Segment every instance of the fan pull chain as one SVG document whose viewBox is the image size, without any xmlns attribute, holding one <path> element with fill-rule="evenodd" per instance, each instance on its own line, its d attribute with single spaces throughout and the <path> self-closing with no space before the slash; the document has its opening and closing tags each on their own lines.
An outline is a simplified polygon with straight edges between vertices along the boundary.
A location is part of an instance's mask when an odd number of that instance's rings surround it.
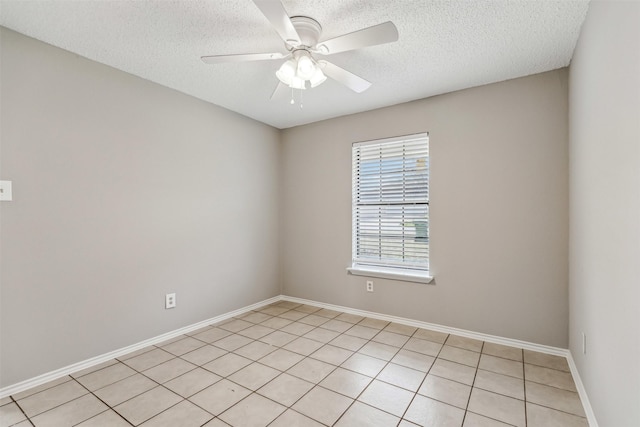
<svg viewBox="0 0 640 427">
<path fill-rule="evenodd" d="M 303 90 L 300 90 L 300 109 L 304 108 L 303 107 Z"/>
<path fill-rule="evenodd" d="M 291 88 L 291 97 L 290 104 L 293 105 L 295 103 L 294 98 L 294 90 L 295 89 Z"/>
</svg>

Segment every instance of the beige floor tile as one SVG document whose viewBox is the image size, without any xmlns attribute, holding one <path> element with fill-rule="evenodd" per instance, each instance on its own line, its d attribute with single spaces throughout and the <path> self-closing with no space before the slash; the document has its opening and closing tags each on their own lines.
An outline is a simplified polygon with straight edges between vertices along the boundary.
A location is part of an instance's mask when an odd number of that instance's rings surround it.
<svg viewBox="0 0 640 427">
<path fill-rule="evenodd" d="M 386 382 L 411 391 L 416 393 L 426 374 L 423 372 L 399 365 L 389 363 L 378 375 L 376 379 Z"/>
<path fill-rule="evenodd" d="M 323 343 L 306 338 L 302 337 L 299 337 L 283 347 L 285 349 L 305 356 L 309 355 L 318 349 L 323 346 Z"/>
<path fill-rule="evenodd" d="M 303 415 L 299 413 L 289 409 L 277 418 L 269 427 L 323 427 L 323 425 L 314 420 Z"/>
<path fill-rule="evenodd" d="M 70 374 L 74 378 L 78 378 L 82 376 L 87 375 L 94 372 L 115 364 L 120 362 L 116 359 L 111 359 L 107 361 L 90 367 Z M 148 351 L 154 348 L 152 347 L 147 347 Z"/>
<path fill-rule="evenodd" d="M 293 322 L 288 325 L 282 328 L 281 331 L 296 335 L 301 336 L 316 328 L 313 326 L 298 322 Z"/>
<path fill-rule="evenodd" d="M 158 385 L 153 381 L 141 374 L 136 374 L 115 383 L 102 388 L 94 392 L 95 395 L 111 407 L 115 406 L 127 400 L 152 389 Z"/>
<path fill-rule="evenodd" d="M 157 348 L 156 349 L 149 351 L 135 357 L 127 359 L 122 362 L 127 365 L 133 369 L 140 372 L 165 362 L 175 357 L 175 356 L 161 349 Z"/>
<path fill-rule="evenodd" d="M 227 410 L 227 409 L 246 397 L 251 393 L 251 391 L 230 381 L 223 379 L 189 398 L 190 401 L 212 414 L 216 416 Z"/>
<path fill-rule="evenodd" d="M 397 347 L 401 347 L 409 340 L 409 336 L 404 335 L 386 331 L 387 330 L 381 330 L 377 335 L 372 338 L 372 342 L 373 341 L 393 346 Z"/>
<path fill-rule="evenodd" d="M 33 417 L 38 414 L 42 413 L 60 405 L 78 398 L 88 393 L 87 390 L 75 381 L 68 381 L 17 401 L 19 405 L 28 417 Z"/>
<path fill-rule="evenodd" d="M 308 315 L 309 314 L 301 311 L 293 310 L 282 314 L 277 317 L 282 318 L 293 321 L 296 321 Z"/>
<path fill-rule="evenodd" d="M 69 376 L 65 376 L 48 382 L 32 388 L 26 390 L 12 395 L 12 398 L 17 401 L 40 392 L 44 391 L 48 389 L 67 382 L 71 381 L 73 379 Z"/>
<path fill-rule="evenodd" d="M 343 333 L 347 335 L 353 336 L 364 339 L 369 340 L 379 333 L 379 329 L 376 329 L 361 325 L 362 324 L 357 324 L 352 327 Z"/>
<path fill-rule="evenodd" d="M 570 391 L 577 391 L 571 373 L 533 365 L 525 364 L 525 380 L 530 381 L 559 388 Z"/>
<path fill-rule="evenodd" d="M 197 365 L 202 365 L 222 356 L 228 352 L 212 345 L 206 345 L 191 352 L 182 355 L 181 358 L 190 362 Z"/>
<path fill-rule="evenodd" d="M 229 425 L 218 418 L 215 418 L 203 425 L 203 427 L 229 427 Z"/>
<path fill-rule="evenodd" d="M 428 373 L 441 377 L 462 383 L 468 385 L 472 385 L 473 383 L 476 372 L 475 368 L 442 359 L 437 359 Z"/>
<path fill-rule="evenodd" d="M 380 330 L 384 329 L 386 326 L 390 324 L 390 322 L 385 320 L 370 318 L 365 318 L 358 322 L 358 325 Z"/>
<path fill-rule="evenodd" d="M 215 326 L 233 333 L 236 333 L 253 325 L 253 323 L 238 319 L 233 319 L 222 323 Z M 265 313 L 268 314 L 270 313 Z"/>
<path fill-rule="evenodd" d="M 322 308 L 304 304 L 295 308 L 294 310 L 306 313 L 308 314 L 313 313 L 320 310 Z"/>
<path fill-rule="evenodd" d="M 548 368 L 570 372 L 569 366 L 566 358 L 559 356 L 542 353 L 529 350 L 524 350 L 524 362 L 528 364 L 536 365 Z"/>
<path fill-rule="evenodd" d="M 510 425 L 501 422 L 487 417 L 470 412 L 467 412 L 464 419 L 463 427 L 510 427 Z"/>
<path fill-rule="evenodd" d="M 402 349 L 394 356 L 394 358 L 390 361 L 393 363 L 404 366 L 424 372 L 428 372 L 435 360 L 435 358 L 424 354 Z"/>
<path fill-rule="evenodd" d="M 308 358 L 305 358 L 288 370 L 287 373 L 315 384 L 319 383 L 323 379 L 336 368 L 336 366 L 320 361 Z"/>
<path fill-rule="evenodd" d="M 519 362 L 485 354 L 482 354 L 477 368 L 511 376 L 522 379 L 524 378 L 524 367 L 522 362 Z"/>
<path fill-rule="evenodd" d="M 504 375 L 488 371 L 478 370 L 474 384 L 474 387 L 522 400 L 524 400 L 524 381 L 518 378 Z"/>
<path fill-rule="evenodd" d="M 42 413 L 30 419 L 36 427 L 49 427 L 72 426 L 84 421 L 108 409 L 108 407 L 94 396 L 89 394 L 63 404 L 43 413 Z"/>
<path fill-rule="evenodd" d="M 212 328 L 194 335 L 192 336 L 196 339 L 203 341 L 207 343 L 212 343 L 223 338 L 232 334 L 232 332 L 222 329 L 216 327 L 212 327 Z"/>
<path fill-rule="evenodd" d="M 399 350 L 399 348 L 380 343 L 370 341 L 358 351 L 358 353 L 378 358 L 386 361 L 390 361 L 397 353 Z"/>
<path fill-rule="evenodd" d="M 454 362 L 474 367 L 477 367 L 479 362 L 480 357 L 480 353 L 473 351 L 447 345 L 444 345 L 439 353 L 438 358 L 440 358 Z"/>
<path fill-rule="evenodd" d="M 337 427 L 396 427 L 401 418 L 399 418 L 360 402 L 355 402 L 344 414 L 335 425 Z"/>
<path fill-rule="evenodd" d="M 323 343 L 327 343 L 337 337 L 341 333 L 326 329 L 320 328 L 316 328 L 303 335 L 303 337 L 317 341 Z"/>
<path fill-rule="evenodd" d="M 385 331 L 392 332 L 404 335 L 410 336 L 414 334 L 417 330 L 419 328 L 415 327 L 401 324 L 397 323 L 389 323 L 384 329 Z"/>
<path fill-rule="evenodd" d="M 25 420 L 25 421 L 20 422 L 12 426 L 13 427 L 31 427 L 34 425 L 29 421 Z"/>
<path fill-rule="evenodd" d="M 276 330 L 262 325 L 254 325 L 250 327 L 242 330 L 238 334 L 255 340 L 267 335 L 275 331 Z"/>
<path fill-rule="evenodd" d="M 483 341 L 478 340 L 466 337 L 455 335 L 450 335 L 446 341 L 446 345 L 449 346 L 461 348 L 477 352 L 480 352 L 483 346 Z"/>
<path fill-rule="evenodd" d="M 221 379 L 221 377 L 206 370 L 199 367 L 195 369 L 169 381 L 164 384 L 165 387 L 185 398 L 187 398 L 215 383 Z"/>
<path fill-rule="evenodd" d="M 310 390 L 314 387 L 314 384 L 288 374 L 284 373 L 265 385 L 256 392 L 279 403 L 288 407 L 292 405 Z"/>
<path fill-rule="evenodd" d="M 320 387 L 315 387 L 293 405 L 293 409 L 317 421 L 327 425 L 333 425 L 346 410 L 352 404 L 353 400 L 337 393 Z"/>
<path fill-rule="evenodd" d="M 290 309 L 285 307 L 271 306 L 272 307 L 268 307 L 261 310 L 259 311 L 262 313 L 274 316 L 282 315 L 284 313 L 290 311 Z"/>
<path fill-rule="evenodd" d="M 187 337 L 183 339 L 160 347 L 164 350 L 172 354 L 178 356 L 188 353 L 201 347 L 206 344 L 202 341 L 191 337 Z"/>
<path fill-rule="evenodd" d="M 545 407 L 530 403 L 526 403 L 528 427 L 589 427 L 586 418 L 580 417 Z"/>
<path fill-rule="evenodd" d="M 304 356 L 282 349 L 277 349 L 275 351 L 260 359 L 259 362 L 266 365 L 281 371 L 285 371 L 293 366 L 297 363 L 304 358 Z"/>
<path fill-rule="evenodd" d="M 310 355 L 309 357 L 337 366 L 340 365 L 352 355 L 354 354 L 354 352 L 344 349 L 330 345 L 325 345 Z"/>
<path fill-rule="evenodd" d="M 444 344 L 447 339 L 449 334 L 435 331 L 427 329 L 423 329 L 419 328 L 412 336 L 414 338 L 422 339 L 430 341 L 441 344 Z"/>
<path fill-rule="evenodd" d="M 249 389 L 255 391 L 267 383 L 280 374 L 280 371 L 262 364 L 255 362 L 229 376 L 228 379 Z"/>
<path fill-rule="evenodd" d="M 358 397 L 360 394 L 368 385 L 372 380 L 372 378 L 355 372 L 340 368 L 339 368 L 329 374 L 325 379 L 321 381 L 319 385 L 336 392 L 347 396 L 354 399 Z"/>
<path fill-rule="evenodd" d="M 337 332 L 342 333 L 351 328 L 354 325 L 351 323 L 335 319 L 333 319 L 329 321 L 320 326 L 322 328 L 331 330 Z"/>
<path fill-rule="evenodd" d="M 174 342 L 179 341 L 188 337 L 189 336 L 185 334 L 181 334 L 165 340 L 155 345 L 157 347 L 162 347 L 166 345 L 170 344 Z"/>
<path fill-rule="evenodd" d="M 319 326 L 329 321 L 331 319 L 313 314 L 309 314 L 309 315 L 299 319 L 299 322 L 314 326 Z"/>
<path fill-rule="evenodd" d="M 443 345 L 430 341 L 417 338 L 410 338 L 404 346 L 404 349 L 424 354 L 431 356 L 437 357 Z"/>
<path fill-rule="evenodd" d="M 213 343 L 213 345 L 220 348 L 228 351 L 232 351 L 244 346 L 254 341 L 253 339 L 237 334 L 232 334 Z"/>
<path fill-rule="evenodd" d="M 296 302 L 284 300 L 277 303 L 276 306 L 281 307 L 287 308 L 289 309 L 293 309 L 302 305 L 302 304 Z"/>
<path fill-rule="evenodd" d="M 180 396 L 163 387 L 159 386 L 122 403 L 113 408 L 122 416 L 134 425 L 140 424 L 183 400 Z"/>
<path fill-rule="evenodd" d="M 402 419 L 398 425 L 398 427 L 419 427 L 418 425 L 410 422 L 404 419 Z"/>
<path fill-rule="evenodd" d="M 8 396 L 6 397 L 0 398 L 0 407 L 14 402 L 12 401 L 14 400 L 10 399 L 12 398 Z"/>
<path fill-rule="evenodd" d="M 7 404 L 0 406 L 0 426 L 5 427 L 12 426 L 18 423 L 27 419 L 25 415 L 15 403 L 12 402 Z"/>
<path fill-rule="evenodd" d="M 526 398 L 527 402 L 536 404 L 565 412 L 582 417 L 586 416 L 580 399 L 578 393 L 560 389 L 528 381 L 526 383 Z"/>
<path fill-rule="evenodd" d="M 272 316 L 263 313 L 252 311 L 240 317 L 241 319 L 242 320 L 257 324 L 258 324 L 273 318 Z"/>
<path fill-rule="evenodd" d="M 110 409 L 99 414 L 77 425 L 77 427 L 130 427 L 131 425 L 126 421 L 118 414 L 114 411 Z"/>
<path fill-rule="evenodd" d="M 234 353 L 250 359 L 255 361 L 260 359 L 273 351 L 277 350 L 277 347 L 258 341 L 255 341 L 251 343 L 234 351 Z"/>
<path fill-rule="evenodd" d="M 344 334 L 342 334 L 330 342 L 330 344 L 339 347 L 352 351 L 357 351 L 368 342 L 368 340 L 361 338 Z"/>
<path fill-rule="evenodd" d="M 292 323 L 292 320 L 280 317 L 274 317 L 272 318 L 267 320 L 261 323 L 261 325 L 276 330 L 280 329 Z M 285 314 L 292 313 L 290 312 L 286 312 L 288 313 L 283 313 Z"/>
<path fill-rule="evenodd" d="M 370 384 L 358 398 L 357 400 L 363 402 L 399 417 L 403 415 L 415 395 L 414 393 L 404 389 L 380 381 L 374 380 Z"/>
<path fill-rule="evenodd" d="M 119 361 L 118 363 L 114 364 L 102 369 L 75 379 L 81 384 L 91 391 L 94 391 L 108 385 L 135 374 L 137 372 Z"/>
<path fill-rule="evenodd" d="M 526 426 L 524 401 L 479 389 L 475 388 L 472 391 L 468 407 L 467 409 L 472 412 L 510 424 L 520 427 Z"/>
<path fill-rule="evenodd" d="M 183 401 L 161 413 L 155 416 L 141 425 L 143 427 L 174 427 L 178 426 L 183 427 L 199 427 L 214 417 L 189 401 Z"/>
<path fill-rule="evenodd" d="M 471 390 L 470 386 L 433 375 L 428 375 L 420 387 L 418 393 L 427 397 L 464 409 L 466 409 L 468 403 Z"/>
<path fill-rule="evenodd" d="M 314 313 L 316 315 L 332 319 L 338 316 L 341 312 L 329 309 L 324 308 Z"/>
<path fill-rule="evenodd" d="M 347 322 L 347 323 L 356 324 L 362 321 L 365 317 L 348 313 L 341 313 L 340 315 L 335 318 L 337 320 Z"/>
<path fill-rule="evenodd" d="M 145 353 L 155 349 L 158 347 L 152 346 L 149 346 L 142 348 L 128 353 L 124 355 L 117 358 L 117 360 L 122 361 L 127 360 Z"/>
<path fill-rule="evenodd" d="M 481 353 L 508 359 L 520 362 L 524 361 L 523 360 L 523 350 L 519 348 L 502 345 L 493 343 L 485 342 Z"/>
<path fill-rule="evenodd" d="M 248 365 L 254 362 L 251 360 L 232 353 L 229 353 L 204 365 L 201 367 L 222 377 L 226 377 Z"/>
<path fill-rule="evenodd" d="M 421 426 L 457 427 L 461 427 L 464 416 L 464 410 L 455 407 L 426 397 L 420 395 L 416 395 L 403 418 Z"/>
<path fill-rule="evenodd" d="M 382 369 L 383 369 L 387 362 L 376 358 L 358 353 L 355 353 L 341 365 L 344 368 L 372 377 L 377 376 Z"/>
<path fill-rule="evenodd" d="M 269 424 L 288 408 L 254 393 L 249 396 L 220 415 L 219 418 L 233 426 L 244 427 L 264 427 Z"/>
<path fill-rule="evenodd" d="M 166 382 L 192 370 L 197 366 L 179 358 L 175 358 L 142 372 L 144 375 L 161 384 Z"/>
<path fill-rule="evenodd" d="M 282 347 L 294 340 L 299 337 L 298 336 L 280 331 L 276 331 L 266 336 L 261 338 L 260 337 L 260 341 L 265 343 L 279 347 Z"/>
</svg>

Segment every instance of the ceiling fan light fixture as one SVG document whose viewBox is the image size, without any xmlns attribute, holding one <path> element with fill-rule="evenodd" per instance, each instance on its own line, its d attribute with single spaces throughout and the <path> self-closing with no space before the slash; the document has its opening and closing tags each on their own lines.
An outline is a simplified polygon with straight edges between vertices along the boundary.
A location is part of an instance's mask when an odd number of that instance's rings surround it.
<svg viewBox="0 0 640 427">
<path fill-rule="evenodd" d="M 314 88 L 318 86 L 324 82 L 327 78 L 321 70 L 320 67 L 316 67 L 316 70 L 313 76 L 311 77 L 310 82 L 312 88 Z"/>
<path fill-rule="evenodd" d="M 276 73 L 277 78 L 284 84 L 291 85 L 292 79 L 296 76 L 296 72 L 297 66 L 295 59 L 290 59 L 285 61 Z"/>
<path fill-rule="evenodd" d="M 299 57 L 297 61 L 297 71 L 296 76 L 304 80 L 308 80 L 312 78 L 316 71 L 317 67 L 311 58 L 308 54 L 304 54 Z"/>
<path fill-rule="evenodd" d="M 296 76 L 293 76 L 289 85 L 292 89 L 298 89 L 302 90 L 306 89 L 306 81 L 303 79 Z"/>
</svg>

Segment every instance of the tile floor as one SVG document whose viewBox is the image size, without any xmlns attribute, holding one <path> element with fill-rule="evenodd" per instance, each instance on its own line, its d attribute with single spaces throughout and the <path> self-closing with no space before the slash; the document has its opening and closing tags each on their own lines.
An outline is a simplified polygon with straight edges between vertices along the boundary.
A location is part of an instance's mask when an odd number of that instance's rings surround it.
<svg viewBox="0 0 640 427">
<path fill-rule="evenodd" d="M 333 426 L 350 427 L 414 426 L 481 427 L 516 426 L 588 426 L 584 412 L 565 358 L 563 358 L 315 307 L 282 301 L 216 325 L 210 326 L 0 400 L 0 426 L 80 426 L 85 427 L 156 426 L 259 427 Z"/>
</svg>

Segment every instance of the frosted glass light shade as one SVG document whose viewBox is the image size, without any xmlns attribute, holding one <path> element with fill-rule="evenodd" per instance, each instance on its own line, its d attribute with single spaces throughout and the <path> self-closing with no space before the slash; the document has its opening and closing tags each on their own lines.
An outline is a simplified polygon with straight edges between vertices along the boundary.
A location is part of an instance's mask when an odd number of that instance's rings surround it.
<svg viewBox="0 0 640 427">
<path fill-rule="evenodd" d="M 277 78 L 284 84 L 291 85 L 292 81 L 296 74 L 296 62 L 294 59 L 290 59 L 284 62 L 280 68 L 276 73 Z"/>
</svg>

